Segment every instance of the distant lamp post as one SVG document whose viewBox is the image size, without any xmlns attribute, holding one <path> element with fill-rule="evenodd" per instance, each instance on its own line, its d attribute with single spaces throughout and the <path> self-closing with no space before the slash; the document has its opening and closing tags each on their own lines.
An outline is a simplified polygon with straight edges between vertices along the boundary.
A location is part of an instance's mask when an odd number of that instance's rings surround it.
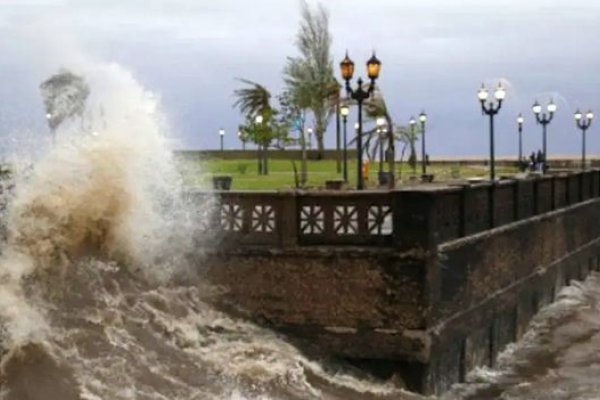
<svg viewBox="0 0 600 400">
<path fill-rule="evenodd" d="M 224 139 L 225 131 L 222 127 L 220 130 L 219 128 L 220 142 L 220 147 L 222 153 L 224 150 Z"/>
<path fill-rule="evenodd" d="M 481 104 L 482 112 L 490 117 L 490 180 L 494 181 L 496 176 L 495 173 L 495 154 L 494 131 L 494 117 L 499 111 L 501 109 L 502 103 L 506 96 L 506 92 L 501 83 L 499 83 L 494 93 L 496 104 L 492 101 L 487 102 L 489 95 L 487 88 L 482 83 L 482 85 L 478 92 L 478 98 Z"/>
<path fill-rule="evenodd" d="M 523 159 L 522 144 L 522 134 L 523 128 L 524 118 L 521 113 L 517 116 L 518 136 L 518 159 L 519 163 L 521 163 Z"/>
<path fill-rule="evenodd" d="M 358 107 L 358 119 L 357 142 L 357 190 L 364 190 L 364 180 L 362 172 L 362 155 L 363 151 L 362 134 L 362 105 L 364 100 L 368 99 L 374 90 L 375 86 L 375 82 L 379 75 L 381 67 L 381 63 L 376 57 L 374 53 L 367 63 L 367 71 L 370 82 L 366 91 L 363 87 L 362 77 L 357 80 L 357 89 L 352 89 L 350 82 L 354 73 L 354 62 L 350 59 L 347 54 L 340 64 L 340 68 L 342 77 L 345 81 L 345 87 L 349 97 L 357 101 Z"/>
<path fill-rule="evenodd" d="M 426 112 L 422 111 L 419 116 L 420 126 L 421 124 L 422 144 L 422 153 L 421 157 L 422 169 L 422 175 L 426 175 L 427 160 L 426 151 L 425 132 L 427 117 Z"/>
<path fill-rule="evenodd" d="M 344 182 L 348 182 L 348 178 L 347 155 L 347 118 L 349 114 L 349 107 L 345 104 L 341 106 L 340 111 L 342 117 L 343 127 L 343 176 Z"/>
<path fill-rule="evenodd" d="M 584 116 L 578 109 L 574 115 L 575 120 L 578 128 L 582 131 L 582 169 L 585 169 L 586 161 L 586 132 L 591 125 L 594 115 L 590 109 Z"/>
<path fill-rule="evenodd" d="M 411 116 L 409 122 L 411 140 L 414 140 L 416 133 L 415 134 L 417 121 L 414 117 L 415 116 Z M 416 155 L 412 150 L 414 146 L 411 146 L 411 156 L 409 162 L 409 164 L 413 164 L 411 166 L 413 170 L 413 174 L 416 173 Z"/>
<path fill-rule="evenodd" d="M 48 113 L 45 115 L 49 128 L 50 126 L 51 134 L 51 139 L 53 144 L 55 144 L 56 140 L 56 129 L 52 120 L 53 117 L 52 114 Z"/>
<path fill-rule="evenodd" d="M 309 150 L 312 150 L 312 140 L 313 130 L 312 128 L 308 128 L 307 130 L 308 138 L 308 146 Z"/>
<path fill-rule="evenodd" d="M 535 114 L 537 123 L 542 125 L 543 131 L 543 164 L 544 172 L 547 168 L 547 162 L 548 158 L 547 153 L 547 125 L 552 121 L 554 114 L 557 110 L 556 104 L 551 99 L 547 107 L 548 114 L 542 112 L 542 106 L 536 100 L 532 108 L 533 113 Z"/>
<path fill-rule="evenodd" d="M 264 150 L 262 145 L 260 141 L 256 140 L 257 145 L 258 161 L 258 174 L 261 175 L 266 174 L 265 172 L 266 166 L 264 160 L 264 156 L 263 154 Z M 264 120 L 264 119 L 263 115 L 259 114 L 255 117 L 255 123 L 257 126 L 261 126 Z"/>
</svg>

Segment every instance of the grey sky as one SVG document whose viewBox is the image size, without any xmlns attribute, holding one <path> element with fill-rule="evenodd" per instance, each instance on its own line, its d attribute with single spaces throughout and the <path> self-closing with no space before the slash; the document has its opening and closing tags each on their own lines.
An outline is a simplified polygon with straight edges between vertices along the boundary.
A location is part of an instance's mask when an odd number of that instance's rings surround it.
<svg viewBox="0 0 600 400">
<path fill-rule="evenodd" d="M 374 47 L 383 63 L 380 84 L 396 122 L 405 122 L 424 108 L 429 115 L 428 144 L 432 155 L 486 154 L 488 144 L 487 121 L 479 111 L 475 93 L 482 80 L 491 85 L 500 78 L 505 79 L 509 89 L 508 97 L 498 118 L 497 143 L 500 154 L 508 155 L 516 153 L 515 116 L 522 111 L 526 118 L 525 150 L 541 148 L 541 128 L 533 123 L 530 108 L 535 97 L 544 102 L 552 95 L 560 108 L 549 130 L 549 152 L 562 154 L 579 152 L 580 136 L 574 127 L 572 115 L 576 107 L 596 109 L 600 117 L 600 54 L 595 47 L 596 38 L 600 37 L 600 3 L 594 0 L 559 1 L 555 0 L 460 0 L 322 0 L 330 13 L 336 69 L 346 47 L 357 64 L 357 71 L 364 75 L 362 66 Z M 3 127 L 0 135 L 22 129 L 45 130 L 37 84 L 62 65 L 68 67 L 70 55 L 66 48 L 76 46 L 96 59 L 116 62 L 131 70 L 141 83 L 159 95 L 181 145 L 190 148 L 217 147 L 219 126 L 226 128 L 226 145 L 239 146 L 234 134 L 241 117 L 232 107 L 236 76 L 261 82 L 277 93 L 282 88 L 281 73 L 287 56 L 295 54 L 294 41 L 299 15 L 299 3 L 295 0 L 87 0 L 0 0 L 0 123 Z M 600 127 L 590 129 L 590 151 L 600 154 Z M 334 141 L 332 124 L 326 142 L 332 145 Z"/>
</svg>

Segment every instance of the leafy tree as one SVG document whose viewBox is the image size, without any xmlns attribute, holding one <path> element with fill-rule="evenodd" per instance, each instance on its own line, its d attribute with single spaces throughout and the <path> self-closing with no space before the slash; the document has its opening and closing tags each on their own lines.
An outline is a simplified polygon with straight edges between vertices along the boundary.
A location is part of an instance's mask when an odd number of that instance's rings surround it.
<svg viewBox="0 0 600 400">
<path fill-rule="evenodd" d="M 246 79 L 237 79 L 241 82 L 248 86 L 234 91 L 234 95 L 237 99 L 233 106 L 239 108 L 240 112 L 248 116 L 256 116 L 268 112 L 271 108 L 270 102 L 271 94 L 267 88 L 260 84 Z"/>
<path fill-rule="evenodd" d="M 245 123 L 239 126 L 239 130 L 244 138 L 253 142 L 259 147 L 259 153 L 258 168 L 259 174 L 268 174 L 268 148 L 274 146 L 282 149 L 289 141 L 289 129 L 290 123 L 288 117 L 272 107 L 270 101 L 272 96 L 268 89 L 258 83 L 243 79 L 239 80 L 248 86 L 234 91 L 234 95 L 238 98 L 234 103 L 234 107 L 238 107 L 245 116 Z M 256 120 L 259 115 L 263 119 L 259 124 Z"/>
<path fill-rule="evenodd" d="M 327 11 L 320 5 L 313 11 L 304 0 L 300 3 L 302 8 L 300 28 L 297 35 L 296 44 L 301 56 L 288 58 L 288 63 L 284 70 L 284 78 L 288 91 L 293 94 L 291 98 L 295 101 L 298 108 L 310 110 L 314 118 L 319 158 L 322 158 L 324 149 L 324 137 L 330 117 L 335 110 L 332 105 L 339 96 L 339 85 L 334 77 L 331 50 L 331 36 L 329 30 L 329 17 Z"/>
<path fill-rule="evenodd" d="M 279 96 L 280 110 L 281 110 L 282 122 L 288 127 L 288 131 L 298 138 L 295 142 L 300 145 L 301 151 L 301 166 L 300 179 L 296 182 L 296 186 L 304 186 L 307 181 L 307 153 L 305 136 L 304 136 L 306 120 L 306 108 L 303 108 L 299 105 L 303 104 L 303 100 L 296 98 L 300 93 L 289 91 L 291 90 L 286 90 Z M 295 163 L 294 166 L 294 171 L 296 171 Z"/>
<path fill-rule="evenodd" d="M 40 88 L 46 112 L 47 121 L 53 133 L 66 120 L 74 116 L 83 116 L 85 109 L 85 103 L 90 93 L 89 87 L 83 78 L 66 69 L 61 69 L 57 74 L 53 75 L 41 84 Z"/>
</svg>

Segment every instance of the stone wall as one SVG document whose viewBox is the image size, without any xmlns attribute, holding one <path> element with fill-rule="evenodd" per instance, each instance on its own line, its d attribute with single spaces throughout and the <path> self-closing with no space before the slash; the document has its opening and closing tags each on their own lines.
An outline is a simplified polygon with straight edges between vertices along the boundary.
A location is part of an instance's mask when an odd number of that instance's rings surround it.
<svg viewBox="0 0 600 400">
<path fill-rule="evenodd" d="M 525 330 L 530 319 L 540 307 L 551 302 L 558 291 L 572 279 L 584 279 L 591 270 L 598 270 L 600 255 L 600 227 L 596 222 L 600 213 L 600 200 L 591 200 L 559 211 L 549 213 L 507 226 L 443 244 L 439 248 L 438 256 L 439 280 L 429 284 L 439 288 L 428 329 L 431 334 L 431 357 L 423 384 L 423 392 L 439 392 L 449 388 L 446 384 L 456 382 L 455 372 L 448 370 L 446 364 L 451 363 L 461 366 L 467 371 L 477 366 L 494 364 L 495 356 L 509 343 L 519 338 Z M 455 351 L 458 342 L 461 350 Z"/>
<path fill-rule="evenodd" d="M 409 255 L 401 255 L 392 250 L 338 249 L 313 248 L 313 249 L 273 251 L 256 249 L 252 251 L 227 252 L 227 256 L 216 253 L 205 262 L 209 267 L 206 273 L 212 282 L 225 287 L 225 294 L 221 297 L 220 306 L 265 325 L 304 339 L 318 338 L 318 347 L 323 351 L 345 357 L 376 358 L 402 357 L 425 360 L 424 343 L 421 337 L 401 337 L 403 333 L 423 331 L 426 302 L 424 293 L 425 273 L 418 261 Z M 371 340 L 379 335 L 379 340 Z"/>
<path fill-rule="evenodd" d="M 561 287 L 573 279 L 581 279 L 598 266 L 600 253 L 600 171 L 590 171 L 525 180 L 462 186 L 420 186 L 389 192 L 354 192 L 216 193 L 218 211 L 206 227 L 218 239 L 205 262 L 207 278 L 225 290 L 217 305 L 290 335 L 307 348 L 350 359 L 356 364 L 380 374 L 382 366 L 402 375 L 411 389 L 427 393 L 441 393 L 453 383 L 464 379 L 466 372 L 478 365 L 493 365 L 497 352 L 524 332 L 530 319 L 541 306 L 550 302 Z"/>
</svg>

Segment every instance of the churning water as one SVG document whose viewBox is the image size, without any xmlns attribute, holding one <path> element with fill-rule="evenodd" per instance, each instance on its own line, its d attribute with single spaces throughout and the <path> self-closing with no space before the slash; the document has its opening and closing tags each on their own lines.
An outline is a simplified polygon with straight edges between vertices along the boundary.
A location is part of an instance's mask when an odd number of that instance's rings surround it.
<svg viewBox="0 0 600 400">
<path fill-rule="evenodd" d="M 14 192 L 3 191 L 8 205 L 2 218 L 6 230 L 0 258 L 0 398 L 10 400 L 89 400 L 296 399 L 421 399 L 386 382 L 378 382 L 329 360 L 305 356 L 279 335 L 214 310 L 209 304 L 215 289 L 203 283 L 201 259 L 194 239 L 196 222 L 210 211 L 210 204 L 187 204 L 166 141 L 167 128 L 159 112 L 157 100 L 118 65 L 80 63 L 77 70 L 91 86 L 90 109 L 102 107 L 102 117 L 89 122 L 83 132 L 77 124 L 62 130 L 57 145 L 17 173 Z M 564 289 L 558 302 L 544 309 L 534 321 L 530 333 L 503 354 L 497 370 L 479 369 L 470 375 L 470 383 L 457 386 L 444 397 L 475 399 L 600 399 L 600 351 L 599 277 L 593 276 L 583 283 Z"/>
<path fill-rule="evenodd" d="M 23 168 L 18 168 L 14 191 L 4 191 L 8 205 L 2 218 L 6 230 L 0 258 L 0 398 L 13 400 L 130 399 L 245 399 L 394 398 L 403 393 L 392 385 L 355 377 L 332 363 L 309 359 L 276 334 L 218 312 L 207 304 L 214 290 L 201 282 L 201 255 L 197 254 L 194 231 L 198 219 L 210 210 L 210 204 L 187 204 L 166 140 L 167 127 L 159 112 L 157 100 L 118 65 L 81 63 L 72 70 L 85 77 L 91 89 L 88 109 L 102 109 L 102 115 L 87 119 L 84 130 L 77 122 L 60 130 L 57 144 Z"/>
</svg>

